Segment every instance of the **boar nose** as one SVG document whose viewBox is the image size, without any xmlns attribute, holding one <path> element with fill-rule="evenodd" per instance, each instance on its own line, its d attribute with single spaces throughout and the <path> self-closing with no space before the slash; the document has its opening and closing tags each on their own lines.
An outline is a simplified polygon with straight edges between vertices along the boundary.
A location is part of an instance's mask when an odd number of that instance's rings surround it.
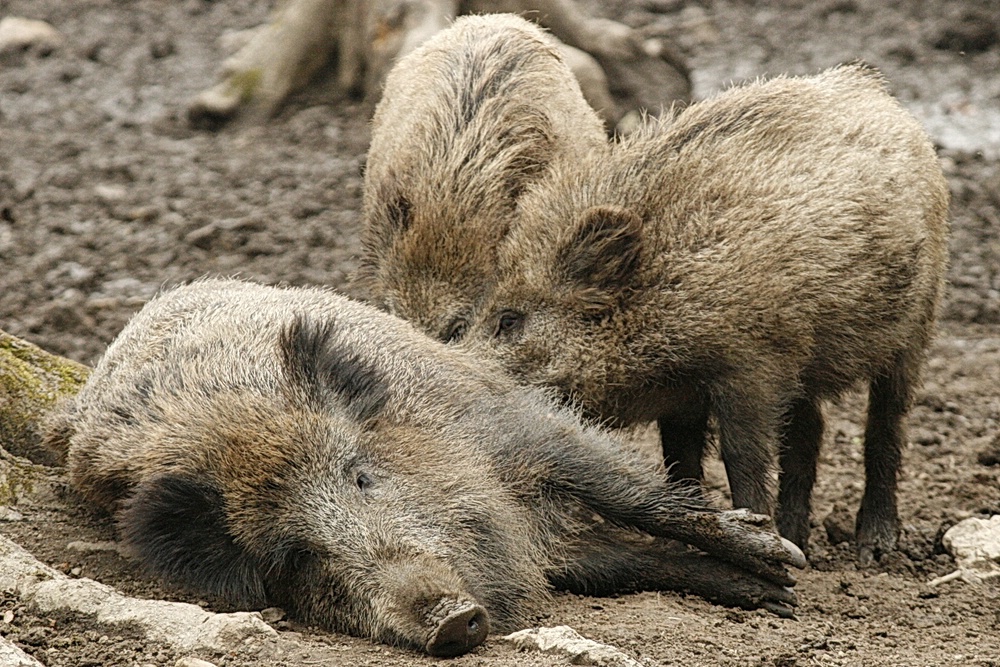
<svg viewBox="0 0 1000 667">
<path fill-rule="evenodd" d="M 485 609 L 478 605 L 473 605 L 459 610 L 452 613 L 442 620 L 426 647 L 427 652 L 431 655 L 439 657 L 453 657 L 466 653 L 483 642 L 489 631 L 489 617 Z"/>
</svg>

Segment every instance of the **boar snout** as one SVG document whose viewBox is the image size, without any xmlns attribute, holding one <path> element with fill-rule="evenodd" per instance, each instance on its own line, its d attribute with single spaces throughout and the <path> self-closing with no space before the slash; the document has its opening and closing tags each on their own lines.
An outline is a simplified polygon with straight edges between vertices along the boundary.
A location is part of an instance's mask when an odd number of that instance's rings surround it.
<svg viewBox="0 0 1000 667">
<path fill-rule="evenodd" d="M 433 656 L 450 657 L 465 654 L 483 642 L 492 628 L 489 613 L 454 569 L 434 556 L 423 554 L 399 554 L 392 563 L 386 564 L 383 574 L 390 610 L 387 619 L 392 630 Z"/>
<path fill-rule="evenodd" d="M 483 642 L 488 634 L 490 628 L 489 617 L 485 609 L 478 604 L 467 603 L 451 610 L 438 624 L 425 648 L 428 654 L 440 657 L 452 657 L 466 653 Z"/>
</svg>

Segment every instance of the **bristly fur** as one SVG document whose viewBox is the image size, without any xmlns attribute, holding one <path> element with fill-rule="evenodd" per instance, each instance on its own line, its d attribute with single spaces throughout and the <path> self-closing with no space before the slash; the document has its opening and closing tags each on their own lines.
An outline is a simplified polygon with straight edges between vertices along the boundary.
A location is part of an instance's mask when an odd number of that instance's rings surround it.
<svg viewBox="0 0 1000 667">
<path fill-rule="evenodd" d="M 867 486 L 857 526 L 862 561 L 895 548 L 898 529 L 895 488 L 904 436 L 902 424 L 932 332 L 947 263 L 948 189 L 931 143 L 921 126 L 888 94 L 881 74 L 864 65 L 846 65 L 809 77 L 779 77 L 735 87 L 641 129 L 607 151 L 572 164 L 555 164 L 519 201 L 519 218 L 498 246 L 496 278 L 488 290 L 465 296 L 478 304 L 466 337 L 469 347 L 531 383 L 552 386 L 581 403 L 586 414 L 625 425 L 658 420 L 666 462 L 677 479 L 700 480 L 708 419 L 714 416 L 735 504 L 763 513 L 776 512 L 770 472 L 779 457 L 782 472 L 776 517 L 782 533 L 804 547 L 809 535 L 809 507 L 823 425 L 820 401 L 865 383 L 872 394 L 866 440 Z M 517 332 L 500 336 L 498 324 L 506 312 L 522 315 Z"/>
<path fill-rule="evenodd" d="M 580 424 L 575 413 L 552 403 L 547 392 L 519 385 L 492 365 L 428 338 L 393 316 L 322 289 L 283 289 L 230 280 L 205 280 L 159 294 L 135 316 L 109 348 L 79 395 L 72 419 L 68 464 L 71 484 L 88 502 L 116 515 L 121 539 L 143 566 L 166 579 L 242 609 L 279 604 L 297 618 L 335 630 L 444 655 L 468 651 L 484 639 L 487 627 L 510 632 L 547 600 L 551 580 L 571 590 L 612 590 L 619 585 L 692 591 L 725 603 L 754 607 L 767 600 L 787 610 L 796 602 L 781 564 L 797 562 L 774 535 L 689 497 L 603 431 Z M 650 536 L 627 547 L 633 557 L 616 559 L 601 554 L 623 534 L 640 530 Z M 671 539 L 681 539 L 711 553 L 693 565 Z M 631 564 L 658 564 L 640 571 Z"/>
<path fill-rule="evenodd" d="M 285 366 L 292 381 L 305 389 L 316 405 L 326 405 L 332 398 L 341 400 L 353 418 L 360 422 L 365 422 L 377 417 L 384 407 L 388 393 L 385 379 L 365 361 L 359 353 L 340 344 L 335 336 L 336 320 L 319 320 L 303 314 L 296 316 L 282 332 L 279 343 Z"/>
<path fill-rule="evenodd" d="M 261 565 L 234 541 L 227 518 L 221 491 L 205 480 L 188 478 L 178 475 L 165 474 L 143 480 L 123 503 L 117 517 L 118 529 L 122 539 L 132 554 L 151 571 L 165 578 L 223 600 L 239 608 L 258 608 L 266 602 L 265 587 Z"/>
<path fill-rule="evenodd" d="M 391 73 L 374 116 L 372 138 L 365 175 L 361 264 L 355 280 L 381 307 L 408 320 L 433 337 L 446 341 L 460 339 L 476 298 L 493 280 L 496 247 L 518 215 L 518 201 L 558 162 L 578 162 L 592 149 L 602 149 L 608 142 L 600 119 L 584 100 L 578 84 L 549 36 L 534 24 L 511 15 L 463 17 L 402 60 Z"/>
</svg>

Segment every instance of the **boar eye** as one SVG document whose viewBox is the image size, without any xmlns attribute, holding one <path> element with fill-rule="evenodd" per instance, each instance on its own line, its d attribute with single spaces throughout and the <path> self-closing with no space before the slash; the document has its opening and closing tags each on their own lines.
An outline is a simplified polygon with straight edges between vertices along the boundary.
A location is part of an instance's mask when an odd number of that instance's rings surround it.
<svg viewBox="0 0 1000 667">
<path fill-rule="evenodd" d="M 374 485 L 374 480 L 367 474 L 362 472 L 357 474 L 355 483 L 361 493 L 368 493 Z"/>
<path fill-rule="evenodd" d="M 512 334 L 519 330 L 523 323 L 524 315 L 518 312 L 509 310 L 503 312 L 499 315 L 494 333 L 494 337 L 498 337 Z"/>
<path fill-rule="evenodd" d="M 445 343 L 451 343 L 459 341 L 465 334 L 469 323 L 464 318 L 458 318 L 452 322 L 448 328 L 443 339 Z"/>
</svg>

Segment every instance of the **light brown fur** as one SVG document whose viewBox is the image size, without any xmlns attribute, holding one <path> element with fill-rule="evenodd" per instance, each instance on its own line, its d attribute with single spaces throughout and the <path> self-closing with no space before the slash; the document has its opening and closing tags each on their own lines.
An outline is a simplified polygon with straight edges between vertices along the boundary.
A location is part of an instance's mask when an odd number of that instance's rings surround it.
<svg viewBox="0 0 1000 667">
<path fill-rule="evenodd" d="M 384 94 L 376 111 L 365 176 L 362 241 L 364 249 L 359 281 L 367 287 L 373 300 L 441 341 L 459 337 L 474 304 L 474 296 L 486 290 L 494 275 L 496 247 L 516 217 L 519 195 L 557 162 L 579 162 L 590 148 L 607 142 L 599 119 L 586 102 L 552 39 L 536 25 L 509 14 L 461 18 L 398 63 L 388 78 Z"/>
<path fill-rule="evenodd" d="M 554 386 L 594 416 L 623 424 L 659 419 L 666 460 L 677 478 L 699 478 L 708 416 L 715 416 L 735 504 L 766 514 L 774 510 L 768 471 L 780 452 L 782 472 L 777 523 L 783 534 L 804 547 L 809 533 L 809 502 L 822 428 L 820 401 L 865 381 L 872 386 L 866 442 L 867 487 L 858 520 L 858 542 L 863 561 L 895 547 L 898 529 L 894 487 L 904 438 L 901 426 L 932 330 L 946 267 L 948 191 L 933 149 L 922 127 L 886 92 L 882 77 L 868 67 L 842 66 L 813 77 L 781 78 L 734 88 L 658 123 L 577 165 L 555 170 L 522 197 L 520 221 L 502 245 L 498 262 L 501 279 L 480 309 L 470 337 L 478 354 L 498 359 L 529 383 Z"/>
</svg>

